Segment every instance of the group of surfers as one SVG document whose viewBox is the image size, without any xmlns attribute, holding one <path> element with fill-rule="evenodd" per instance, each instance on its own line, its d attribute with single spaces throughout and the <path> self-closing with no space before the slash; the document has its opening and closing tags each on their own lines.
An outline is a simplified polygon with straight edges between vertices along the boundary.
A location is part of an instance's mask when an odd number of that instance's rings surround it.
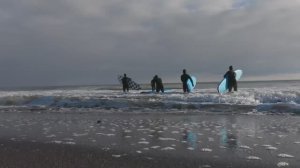
<svg viewBox="0 0 300 168">
<path fill-rule="evenodd" d="M 234 88 L 234 91 L 237 91 L 237 84 L 236 75 L 234 71 L 232 66 L 229 66 L 229 70 L 225 73 L 224 78 L 227 78 L 228 82 L 228 87 L 230 93 Z M 157 93 L 161 92 L 164 93 L 164 88 L 162 80 L 158 75 L 155 75 L 151 81 L 151 84 L 152 92 L 157 92 Z M 195 85 L 190 75 L 186 73 L 186 71 L 187 70 L 183 69 L 183 73 L 181 76 L 182 88 L 184 93 L 188 93 L 191 91 L 189 87 L 188 86 L 188 81 L 190 80 L 193 87 Z M 122 79 L 123 91 L 124 92 L 128 92 L 129 90 L 129 85 L 130 77 L 129 79 L 125 73 Z"/>
</svg>

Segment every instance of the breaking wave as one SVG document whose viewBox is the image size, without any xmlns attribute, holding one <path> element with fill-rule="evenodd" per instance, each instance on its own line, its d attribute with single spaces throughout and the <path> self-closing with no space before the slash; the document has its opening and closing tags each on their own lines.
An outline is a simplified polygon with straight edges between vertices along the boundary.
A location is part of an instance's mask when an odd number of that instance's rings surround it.
<svg viewBox="0 0 300 168">
<path fill-rule="evenodd" d="M 180 90 L 177 89 L 171 90 L 164 94 L 141 94 L 140 91 L 133 91 L 127 94 L 125 94 L 117 90 L 76 89 L 72 90 L 59 90 L 13 91 L 0 91 L 0 105 L 2 109 L 13 108 L 36 108 L 38 107 L 48 109 L 58 108 L 73 109 L 95 109 L 99 110 L 103 109 L 107 110 L 130 111 L 155 111 L 159 112 L 178 111 L 183 111 L 220 112 L 264 112 L 287 113 L 300 113 L 300 89 L 283 89 L 279 90 L 275 88 L 244 88 L 235 93 L 223 95 L 219 95 L 214 89 L 196 89 L 192 94 L 182 94 Z"/>
</svg>

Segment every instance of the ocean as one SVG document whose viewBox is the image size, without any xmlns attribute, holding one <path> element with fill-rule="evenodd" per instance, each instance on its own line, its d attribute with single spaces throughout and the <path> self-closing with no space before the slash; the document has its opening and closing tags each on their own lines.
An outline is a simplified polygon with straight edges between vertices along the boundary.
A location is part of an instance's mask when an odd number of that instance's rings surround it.
<svg viewBox="0 0 300 168">
<path fill-rule="evenodd" d="M 143 113 L 147 112 L 156 113 L 166 113 L 170 112 L 175 113 L 189 112 L 196 113 L 215 113 L 219 112 L 230 113 L 283 113 L 300 114 L 300 81 L 261 81 L 257 82 L 239 82 L 239 87 L 237 92 L 231 94 L 219 95 L 216 88 L 218 83 L 198 83 L 195 90 L 189 94 L 183 94 L 181 88 L 181 84 L 165 84 L 166 93 L 162 94 L 139 94 L 150 90 L 150 85 L 142 85 L 142 90 L 131 90 L 126 94 L 123 93 L 120 85 L 79 86 L 47 87 L 18 88 L 8 89 L 2 89 L 0 92 L 0 111 L 21 111 L 31 110 L 58 111 L 62 112 L 71 110 L 75 112 L 102 111 L 114 113 L 115 112 L 130 112 Z"/>
<path fill-rule="evenodd" d="M 222 95 L 217 94 L 217 83 L 198 83 L 195 90 L 188 94 L 182 94 L 181 84 L 165 84 L 166 92 L 162 94 L 140 94 L 151 90 L 149 85 L 142 85 L 142 90 L 132 90 L 128 93 L 123 93 L 120 85 L 82 86 L 42 87 L 4 89 L 0 90 L 0 147 L 1 165 L 5 167 L 29 167 L 33 168 L 62 167 L 66 168 L 83 167 L 101 167 L 105 168 L 120 167 L 136 168 L 157 167 L 191 168 L 230 167 L 234 168 L 247 167 L 262 167 L 266 168 L 283 167 L 289 167 L 296 168 L 300 167 L 300 81 L 266 81 L 264 82 L 239 82 L 238 92 Z"/>
</svg>

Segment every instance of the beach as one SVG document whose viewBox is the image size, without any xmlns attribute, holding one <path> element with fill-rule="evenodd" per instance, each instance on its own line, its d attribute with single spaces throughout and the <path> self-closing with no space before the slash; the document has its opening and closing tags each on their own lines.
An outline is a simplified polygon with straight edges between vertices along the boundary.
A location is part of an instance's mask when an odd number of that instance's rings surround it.
<svg viewBox="0 0 300 168">
<path fill-rule="evenodd" d="M 220 168 L 261 167 L 265 168 L 284 167 L 298 168 L 300 164 L 299 152 L 300 148 L 300 86 L 299 81 L 275 81 L 271 82 L 239 82 L 239 91 L 231 94 L 218 94 L 215 87 L 218 83 L 200 83 L 191 94 L 183 94 L 178 84 L 165 84 L 166 92 L 162 94 L 151 93 L 147 88 L 140 90 L 132 90 L 128 93 L 122 93 L 120 86 L 82 86 L 72 87 L 20 88 L 8 90 L 0 90 L 0 167 L 20 167 L 37 168 L 44 167 L 71 168 L 92 167 L 117 168 L 122 167 L 127 168 L 169 167 L 208 168 L 213 167 Z"/>
<path fill-rule="evenodd" d="M 299 116 L 289 115 L 233 114 L 189 113 L 170 113 L 166 114 L 158 113 L 122 113 L 118 112 L 112 113 L 98 112 L 78 113 L 66 112 L 62 113 L 46 112 L 35 112 L 30 111 L 21 113 L 2 112 L 0 122 L 1 141 L 0 162 L 3 167 L 146 167 L 255 167 L 299 167 L 300 163 L 299 153 L 300 145 Z"/>
</svg>

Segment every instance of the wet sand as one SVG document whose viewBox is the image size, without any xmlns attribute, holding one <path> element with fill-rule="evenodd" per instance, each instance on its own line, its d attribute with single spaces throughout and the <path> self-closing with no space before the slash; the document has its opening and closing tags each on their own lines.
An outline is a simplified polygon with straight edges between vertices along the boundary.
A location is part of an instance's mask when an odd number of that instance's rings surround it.
<svg viewBox="0 0 300 168">
<path fill-rule="evenodd" d="M 61 167 L 65 168 L 78 167 L 137 167 L 141 168 L 154 167 L 187 167 L 191 168 L 212 167 L 286 167 L 300 167 L 299 153 L 300 149 L 300 116 L 287 115 L 228 114 L 115 114 L 93 113 L 31 113 L 1 113 L 0 126 L 0 167 L 28 167 L 33 168 Z"/>
<path fill-rule="evenodd" d="M 118 151 L 106 151 L 95 148 L 80 146 L 36 143 L 30 142 L 3 142 L 2 140 L 0 152 L 1 162 L 0 160 L 1 167 L 18 168 L 54 168 L 58 167 L 65 168 L 89 168 L 93 167 L 102 168 L 144 168 L 165 167 L 163 168 L 171 167 L 178 168 L 187 167 L 191 168 L 224 167 L 222 168 L 231 167 L 274 167 L 274 165 L 263 163 L 265 162 L 246 162 L 242 160 L 235 160 L 209 159 L 205 159 L 200 156 L 196 158 L 169 156 L 168 155 L 158 156 L 139 154 L 130 154 L 120 157 L 117 155 L 113 155 Z M 288 166 L 292 168 L 297 166 Z"/>
<path fill-rule="evenodd" d="M 264 165 L 260 163 L 245 163 L 237 160 L 229 163 L 225 160 L 221 161 L 209 160 L 204 160 L 199 157 L 199 159 L 193 159 L 186 157 L 177 157 L 165 155 L 166 156 L 155 156 L 140 154 L 132 154 L 124 155 L 121 157 L 113 154 L 116 152 L 110 151 L 105 151 L 89 147 L 52 144 L 48 144 L 28 142 L 5 142 L 1 141 L 0 157 L 1 157 L 0 161 L 1 167 L 20 168 L 53 168 L 57 167 L 70 168 L 88 168 L 92 167 L 103 168 L 118 168 L 122 167 L 127 168 L 139 168 L 162 167 L 193 167 L 197 168 L 202 167 L 245 167 L 260 166 Z"/>
</svg>

